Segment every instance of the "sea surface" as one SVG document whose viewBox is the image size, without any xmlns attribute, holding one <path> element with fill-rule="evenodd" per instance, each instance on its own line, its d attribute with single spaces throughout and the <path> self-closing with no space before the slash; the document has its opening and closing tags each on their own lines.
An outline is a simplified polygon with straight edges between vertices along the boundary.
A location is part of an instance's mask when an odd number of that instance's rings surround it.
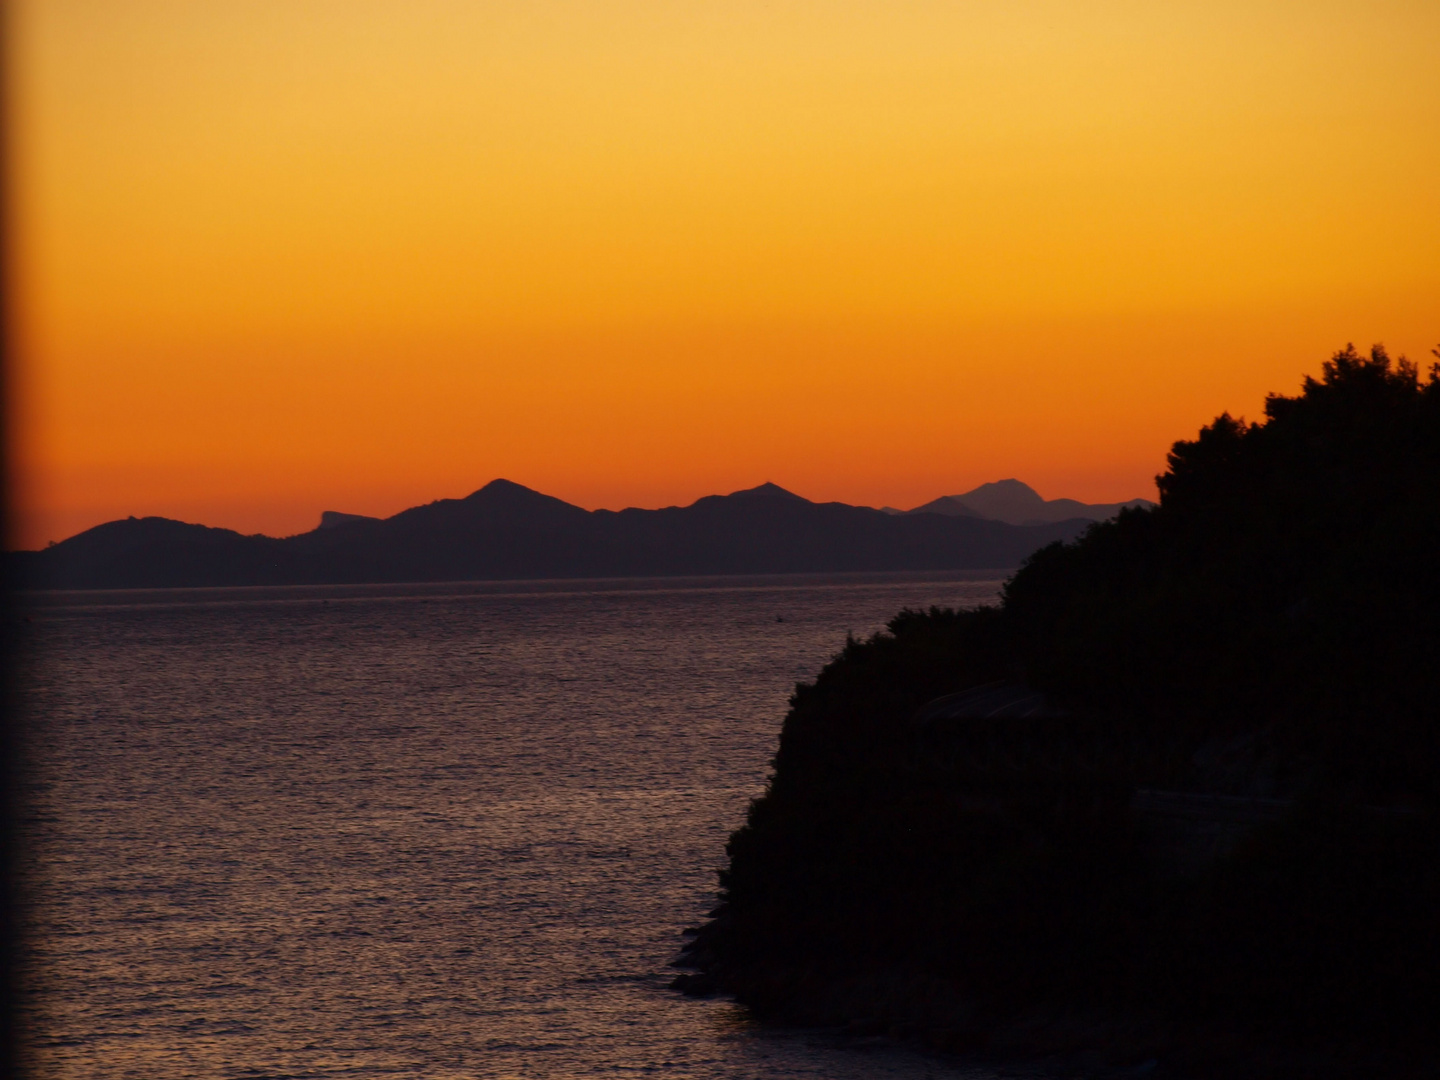
<svg viewBox="0 0 1440 1080">
<path fill-rule="evenodd" d="M 44 1078 L 518 1077 L 853 1078 L 989 1077 L 993 1072 L 868 1039 L 758 1028 L 735 1003 L 687 999 L 667 989 L 682 933 L 711 909 L 726 838 L 764 787 L 789 694 L 843 646 L 847 634 L 870 635 L 903 606 L 971 606 L 996 598 L 999 572 L 76 593 L 22 597 L 29 744 L 27 1033 L 33 1075 Z"/>
</svg>

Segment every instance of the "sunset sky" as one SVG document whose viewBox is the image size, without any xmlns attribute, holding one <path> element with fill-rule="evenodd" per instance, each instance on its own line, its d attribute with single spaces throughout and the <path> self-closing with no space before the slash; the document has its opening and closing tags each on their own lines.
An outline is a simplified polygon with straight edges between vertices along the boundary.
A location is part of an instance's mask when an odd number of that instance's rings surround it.
<svg viewBox="0 0 1440 1080">
<path fill-rule="evenodd" d="M 908 506 L 1011 475 L 1055 496 L 1102 501 L 1150 495 L 1168 445 L 1225 409 L 1258 416 L 1266 391 L 1292 392 L 1337 347 L 1381 341 L 1421 362 L 1440 339 L 1440 10 L 1435 0 L 1135 0 L 522 0 L 16 0 L 10 10 L 12 457 L 18 501 L 11 545 L 38 546 L 117 516 L 156 514 L 278 535 L 311 529 L 324 509 L 383 515 L 506 477 L 588 507 L 662 506 L 772 480 L 810 498 Z"/>
</svg>

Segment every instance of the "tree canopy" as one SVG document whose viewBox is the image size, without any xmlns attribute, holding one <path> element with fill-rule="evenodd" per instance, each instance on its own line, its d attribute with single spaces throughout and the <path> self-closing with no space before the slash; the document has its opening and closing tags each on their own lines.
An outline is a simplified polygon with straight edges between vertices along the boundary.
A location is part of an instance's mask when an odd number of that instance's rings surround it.
<svg viewBox="0 0 1440 1080">
<path fill-rule="evenodd" d="M 1224 413 L 1192 439 L 1175 443 L 1158 483 L 1160 505 L 1095 526 L 1075 543 L 1051 545 L 1034 555 L 1006 588 L 1003 607 L 1015 645 L 1017 670 L 1034 683 L 1077 703 L 1127 710 L 1163 722 L 1240 727 L 1275 725 L 1293 743 L 1317 752 L 1323 743 L 1357 768 L 1365 764 L 1395 783 L 1400 746 L 1434 748 L 1434 716 L 1440 678 L 1440 363 L 1422 379 L 1415 365 L 1376 346 L 1365 356 L 1351 346 L 1335 354 L 1297 396 L 1269 396 L 1263 421 L 1252 424 Z"/>
</svg>

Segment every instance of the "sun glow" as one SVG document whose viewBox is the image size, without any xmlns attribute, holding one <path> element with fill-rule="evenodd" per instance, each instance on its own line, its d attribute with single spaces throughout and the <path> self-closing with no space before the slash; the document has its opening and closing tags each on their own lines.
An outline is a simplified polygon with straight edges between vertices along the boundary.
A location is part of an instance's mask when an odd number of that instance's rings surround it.
<svg viewBox="0 0 1440 1080">
<path fill-rule="evenodd" d="M 1167 445 L 1224 409 L 1257 413 L 1266 391 L 1286 391 L 1348 339 L 1422 357 L 1440 336 L 1440 74 L 1429 53 L 1440 32 L 1434 3 L 798 2 L 339 0 L 18 0 L 11 15 L 13 431 L 19 511 L 13 543 L 30 547 L 120 515 L 154 513 L 279 534 L 312 527 L 322 508 L 384 514 L 504 476 L 587 506 L 663 505 L 771 479 L 810 497 L 907 506 L 1003 476 L 1021 476 L 1047 495 L 1106 501 L 1150 494 Z"/>
</svg>

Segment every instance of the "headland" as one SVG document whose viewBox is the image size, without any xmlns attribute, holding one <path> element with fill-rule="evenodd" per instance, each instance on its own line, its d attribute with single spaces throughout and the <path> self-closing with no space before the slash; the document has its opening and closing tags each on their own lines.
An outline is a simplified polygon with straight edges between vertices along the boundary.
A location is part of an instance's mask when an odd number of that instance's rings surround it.
<svg viewBox="0 0 1440 1080">
<path fill-rule="evenodd" d="M 796 687 L 768 787 L 729 842 L 718 908 L 683 950 L 676 987 L 691 993 L 729 992 L 763 1019 L 914 1038 L 943 1049 L 1177 1076 L 1431 1076 L 1440 1060 L 1440 823 L 1440 364 L 1427 377 L 1377 348 L 1367 356 L 1346 348 L 1294 397 L 1271 396 L 1259 424 L 1223 416 L 1171 450 L 1156 509 L 1135 509 L 1034 554 L 1008 584 L 998 608 L 901 612 L 883 634 L 848 644 L 813 682 Z"/>
</svg>

